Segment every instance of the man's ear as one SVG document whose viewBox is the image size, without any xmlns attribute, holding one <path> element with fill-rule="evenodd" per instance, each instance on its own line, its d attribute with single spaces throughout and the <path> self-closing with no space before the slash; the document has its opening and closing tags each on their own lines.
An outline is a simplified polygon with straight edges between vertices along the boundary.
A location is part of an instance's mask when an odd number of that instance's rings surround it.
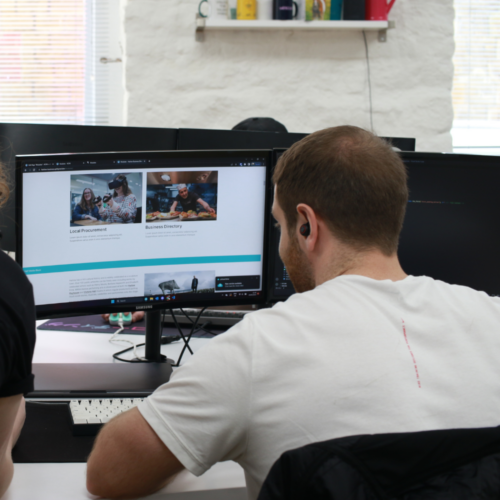
<svg viewBox="0 0 500 500">
<path fill-rule="evenodd" d="M 298 215 L 296 231 L 299 244 L 303 249 L 305 251 L 313 251 L 316 246 L 318 237 L 318 220 L 314 211 L 311 207 L 302 203 L 296 207 Z"/>
</svg>

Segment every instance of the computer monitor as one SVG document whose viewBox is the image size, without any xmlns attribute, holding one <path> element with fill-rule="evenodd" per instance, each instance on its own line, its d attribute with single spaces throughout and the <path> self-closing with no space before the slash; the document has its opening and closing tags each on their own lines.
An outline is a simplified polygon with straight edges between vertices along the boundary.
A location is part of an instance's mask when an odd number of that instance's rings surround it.
<svg viewBox="0 0 500 500">
<path fill-rule="evenodd" d="M 500 294 L 500 272 L 498 268 L 498 257 L 500 253 L 500 233 L 497 229 L 500 218 L 500 200 L 498 193 L 500 182 L 500 157 L 453 154 L 402 152 L 401 156 L 408 169 L 410 197 L 399 245 L 398 255 L 403 269 L 407 274 L 429 276 L 449 283 L 468 286 L 495 296 Z M 270 224 L 270 242 L 268 296 L 270 302 L 285 300 L 295 292 L 278 252 L 280 233 Z"/>
<path fill-rule="evenodd" d="M 175 150 L 177 142 L 177 129 L 106 126 L 91 126 L 36 124 L 0 123 L 0 162 L 7 171 L 8 176 L 13 184 L 15 179 L 15 156 L 27 154 L 50 154 L 54 153 L 106 151 L 131 151 Z M 15 251 L 15 188 L 6 204 L 0 211 L 0 230 L 2 234 L 0 246 L 4 250 Z"/>
<path fill-rule="evenodd" d="M 388 137 L 380 137 L 390 143 L 394 147 L 402 151 L 415 151 L 416 147 L 416 138 Z"/>
<path fill-rule="evenodd" d="M 237 151 L 146 152 L 17 156 L 17 247 L 16 258 L 33 284 L 37 317 L 42 318 L 79 314 L 142 310 L 155 311 L 167 308 L 253 304 L 264 303 L 267 272 L 268 175 L 272 151 L 248 150 Z"/>
<path fill-rule="evenodd" d="M 234 149 L 262 149 L 287 148 L 308 135 L 304 133 L 267 132 L 253 131 L 224 130 L 208 129 L 183 129 L 179 129 L 177 148 L 179 150 L 198 150 L 225 149 L 229 148 Z"/>
</svg>

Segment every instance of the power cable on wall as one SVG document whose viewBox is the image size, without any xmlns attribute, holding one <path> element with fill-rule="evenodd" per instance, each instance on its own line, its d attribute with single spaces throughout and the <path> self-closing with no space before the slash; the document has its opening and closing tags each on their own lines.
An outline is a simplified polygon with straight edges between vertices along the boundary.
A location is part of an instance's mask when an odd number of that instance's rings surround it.
<svg viewBox="0 0 500 500">
<path fill-rule="evenodd" d="M 363 31 L 363 36 L 365 48 L 367 67 L 368 84 L 369 96 L 369 108 L 370 122 L 371 132 L 374 133 L 373 120 L 373 110 L 372 99 L 371 78 L 370 69 L 369 54 L 367 40 L 365 31 Z"/>
</svg>

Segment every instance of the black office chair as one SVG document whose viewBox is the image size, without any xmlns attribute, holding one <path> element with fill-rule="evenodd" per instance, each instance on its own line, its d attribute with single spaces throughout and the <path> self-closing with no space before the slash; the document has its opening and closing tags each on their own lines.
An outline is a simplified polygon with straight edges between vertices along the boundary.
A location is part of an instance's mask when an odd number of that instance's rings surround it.
<svg viewBox="0 0 500 500">
<path fill-rule="evenodd" d="M 288 131 L 286 127 L 283 124 L 272 118 L 266 117 L 253 117 L 244 120 L 240 122 L 231 129 L 233 130 L 248 131 L 271 132 L 278 132 L 287 133 Z"/>
<path fill-rule="evenodd" d="M 500 427 L 493 428 L 444 430 L 409 433 L 351 436 L 312 444 L 286 452 L 274 463 L 262 487 L 258 500 L 473 500 L 500 500 Z"/>
</svg>

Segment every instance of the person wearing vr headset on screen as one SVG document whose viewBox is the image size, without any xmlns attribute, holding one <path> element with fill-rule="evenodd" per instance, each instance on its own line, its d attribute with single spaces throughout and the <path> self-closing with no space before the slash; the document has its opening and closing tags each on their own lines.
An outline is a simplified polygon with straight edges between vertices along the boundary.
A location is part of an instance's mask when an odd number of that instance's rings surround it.
<svg viewBox="0 0 500 500">
<path fill-rule="evenodd" d="M 98 202 L 99 212 L 102 220 L 113 223 L 134 223 L 137 211 L 137 201 L 136 197 L 132 192 L 128 184 L 127 177 L 122 174 L 118 174 L 108 185 L 109 189 L 114 189 L 113 196 L 104 197 L 104 200 Z M 107 204 L 105 208 L 103 201 Z"/>
<path fill-rule="evenodd" d="M 88 220 L 92 221 L 101 220 L 101 216 L 99 212 L 99 208 L 96 204 L 96 199 L 93 192 L 91 188 L 85 188 L 82 194 L 81 200 L 76 206 L 73 212 L 73 221 L 84 220 Z"/>
</svg>

